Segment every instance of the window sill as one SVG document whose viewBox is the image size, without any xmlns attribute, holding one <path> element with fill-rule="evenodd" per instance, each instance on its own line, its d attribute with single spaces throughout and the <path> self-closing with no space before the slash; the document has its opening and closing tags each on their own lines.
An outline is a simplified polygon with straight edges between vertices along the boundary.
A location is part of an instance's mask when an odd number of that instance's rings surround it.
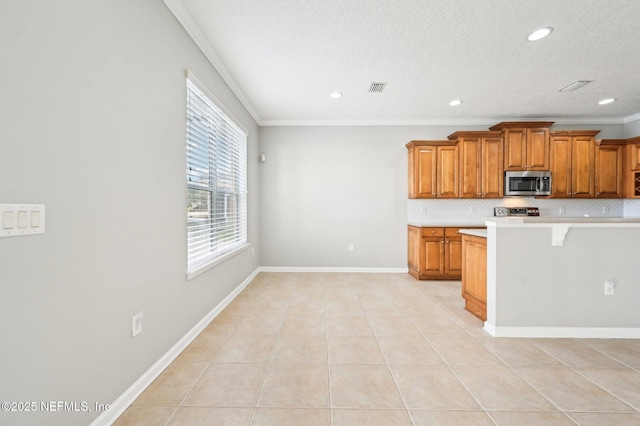
<svg viewBox="0 0 640 426">
<path fill-rule="evenodd" d="M 186 273 L 187 280 L 190 280 L 219 264 L 236 255 L 247 250 L 250 246 L 250 242 L 243 245 L 213 260 L 212 261 Z"/>
</svg>

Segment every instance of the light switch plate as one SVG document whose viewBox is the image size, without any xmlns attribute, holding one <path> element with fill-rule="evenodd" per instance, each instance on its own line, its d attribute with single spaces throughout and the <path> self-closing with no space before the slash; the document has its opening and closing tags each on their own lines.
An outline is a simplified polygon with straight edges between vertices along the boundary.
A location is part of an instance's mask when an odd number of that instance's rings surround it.
<svg viewBox="0 0 640 426">
<path fill-rule="evenodd" d="M 3 219 L 0 227 L 0 237 L 23 236 L 45 233 L 45 205 L 41 204 L 0 204 L 0 217 Z"/>
</svg>

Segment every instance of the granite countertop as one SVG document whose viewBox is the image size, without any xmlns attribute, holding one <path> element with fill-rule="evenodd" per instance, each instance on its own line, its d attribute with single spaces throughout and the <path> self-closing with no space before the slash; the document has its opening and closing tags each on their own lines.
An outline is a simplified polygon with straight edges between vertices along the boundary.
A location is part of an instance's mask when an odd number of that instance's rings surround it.
<svg viewBox="0 0 640 426">
<path fill-rule="evenodd" d="M 463 234 L 480 237 L 485 238 L 487 238 L 487 230 L 485 229 L 464 229 L 459 231 L 461 232 L 459 233 Z"/>
<path fill-rule="evenodd" d="M 480 221 L 468 222 L 429 222 L 425 221 L 421 222 L 408 222 L 408 226 L 425 227 L 482 227 L 482 228 L 486 227 L 484 220 L 478 220 Z"/>
<path fill-rule="evenodd" d="M 595 226 L 599 224 L 603 225 L 612 224 L 619 224 L 623 225 L 628 224 L 636 224 L 640 225 L 640 218 L 610 217 L 544 217 L 540 216 L 536 217 L 512 217 L 491 217 L 483 219 L 487 222 L 493 222 L 499 225 L 536 224 L 561 224 L 586 225 L 591 224 Z"/>
</svg>

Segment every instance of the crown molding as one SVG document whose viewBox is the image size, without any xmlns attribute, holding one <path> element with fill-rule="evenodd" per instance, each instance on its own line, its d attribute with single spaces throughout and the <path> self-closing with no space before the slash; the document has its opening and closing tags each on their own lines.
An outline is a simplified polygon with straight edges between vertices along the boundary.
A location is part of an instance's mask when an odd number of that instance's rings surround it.
<svg viewBox="0 0 640 426">
<path fill-rule="evenodd" d="M 625 124 L 639 120 L 640 120 L 640 113 L 639 113 L 625 117 L 624 118 L 624 124 Z"/>
<path fill-rule="evenodd" d="M 503 117 L 472 119 L 432 119 L 410 120 L 300 120 L 265 120 L 259 124 L 263 127 L 276 127 L 280 126 L 285 127 L 289 126 L 294 127 L 298 126 L 302 127 L 345 126 L 483 126 L 485 125 L 490 126 L 502 121 L 552 121 L 556 124 L 566 125 L 575 124 L 586 124 L 590 125 L 605 124 L 623 124 L 640 119 L 640 114 L 623 118 L 613 117 L 585 117 L 565 118 L 541 117 L 537 118 L 527 117 L 525 118 Z"/>
<path fill-rule="evenodd" d="M 200 28 L 195 22 L 181 0 L 163 0 L 163 2 L 188 35 L 228 86 L 258 125 L 261 125 L 261 118 L 238 84 L 217 54 Z"/>
<path fill-rule="evenodd" d="M 473 126 L 491 125 L 505 121 L 553 121 L 557 124 L 625 124 L 640 120 L 640 113 L 624 117 L 578 117 L 572 118 L 536 117 L 525 117 L 521 118 L 509 117 L 454 119 L 395 119 L 391 120 L 363 119 L 301 120 L 263 120 L 230 72 L 219 57 L 200 28 L 192 18 L 182 0 L 163 0 L 163 2 L 178 22 L 218 73 L 258 125 L 264 127 L 284 127 L 289 126 L 302 127 L 347 126 L 458 126 L 466 125 Z"/>
</svg>

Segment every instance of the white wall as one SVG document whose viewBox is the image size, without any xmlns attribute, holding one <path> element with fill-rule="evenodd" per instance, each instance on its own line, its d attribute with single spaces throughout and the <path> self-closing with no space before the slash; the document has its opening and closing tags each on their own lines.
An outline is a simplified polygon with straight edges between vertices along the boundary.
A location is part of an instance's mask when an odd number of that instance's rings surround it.
<svg viewBox="0 0 640 426">
<path fill-rule="evenodd" d="M 111 403 L 228 294 L 258 267 L 258 258 L 247 251 L 190 281 L 186 281 L 185 96 L 185 68 L 190 68 L 249 130 L 249 225 L 249 240 L 258 246 L 257 126 L 160 0 L 98 0 L 89 2 L 65 0 L 52 2 L 0 2 L 0 118 L 0 203 L 42 203 L 46 205 L 46 235 L 0 238 L 0 401 L 78 401 Z M 86 425 L 100 413 L 57 412 L 29 414 L 0 412 L 0 424 Z M 142 308 L 145 314 L 144 331 L 136 339 L 131 337 L 131 316 Z"/>
</svg>

